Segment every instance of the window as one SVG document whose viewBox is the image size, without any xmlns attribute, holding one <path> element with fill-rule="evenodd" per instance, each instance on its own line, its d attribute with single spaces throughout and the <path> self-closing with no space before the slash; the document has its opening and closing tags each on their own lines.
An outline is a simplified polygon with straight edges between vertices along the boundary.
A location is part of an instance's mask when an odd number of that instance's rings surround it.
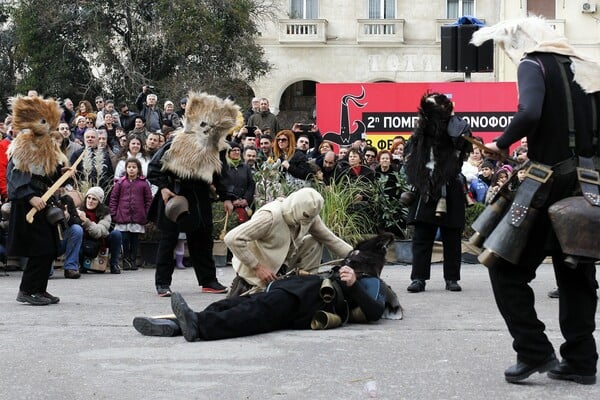
<svg viewBox="0 0 600 400">
<path fill-rule="evenodd" d="M 368 19 L 395 19 L 395 6 L 396 0 L 369 0 Z"/>
<path fill-rule="evenodd" d="M 447 0 L 447 18 L 453 18 L 451 19 L 458 18 L 464 16 L 475 16 L 475 0 Z"/>
<path fill-rule="evenodd" d="M 292 19 L 318 19 L 318 0 L 291 0 L 291 15 L 290 15 Z"/>
</svg>

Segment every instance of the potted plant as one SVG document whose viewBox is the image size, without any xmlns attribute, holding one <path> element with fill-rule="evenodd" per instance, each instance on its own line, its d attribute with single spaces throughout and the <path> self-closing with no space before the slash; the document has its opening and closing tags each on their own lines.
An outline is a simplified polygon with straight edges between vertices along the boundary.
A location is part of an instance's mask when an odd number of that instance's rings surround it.
<svg viewBox="0 0 600 400">
<path fill-rule="evenodd" d="M 374 196 L 377 209 L 377 225 L 379 231 L 384 231 L 393 233 L 396 238 L 393 251 L 388 255 L 387 260 L 391 262 L 412 263 L 412 227 L 407 224 L 408 213 L 409 209 L 400 203 L 400 194 L 411 190 L 410 185 L 407 183 L 406 176 L 403 172 L 395 171 L 388 175 L 383 175 L 375 182 L 374 189 Z M 391 179 L 394 185 L 388 185 Z"/>
<path fill-rule="evenodd" d="M 342 181 L 337 183 L 333 182 L 328 186 L 319 183 L 315 183 L 314 188 L 321 193 L 324 199 L 324 203 L 320 215 L 325 225 L 335 234 L 350 244 L 354 245 L 366 236 L 375 232 L 375 228 L 373 222 L 366 213 L 358 212 L 356 199 L 357 195 L 369 190 L 367 186 L 355 183 L 349 183 Z"/>
<path fill-rule="evenodd" d="M 213 202 L 212 205 L 213 227 L 213 258 L 217 267 L 223 267 L 226 265 L 227 253 L 227 248 L 223 240 L 225 233 L 239 225 L 239 223 L 235 214 L 227 216 L 226 215 L 222 202 Z"/>
</svg>

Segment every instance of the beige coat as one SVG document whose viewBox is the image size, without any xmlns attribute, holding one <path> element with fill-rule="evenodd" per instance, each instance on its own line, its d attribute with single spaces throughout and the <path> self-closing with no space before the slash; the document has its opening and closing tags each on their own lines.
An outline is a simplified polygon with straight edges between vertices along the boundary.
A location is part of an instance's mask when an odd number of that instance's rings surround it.
<svg viewBox="0 0 600 400">
<path fill-rule="evenodd" d="M 237 227 L 229 232 L 224 239 L 226 244 L 233 254 L 232 264 L 237 273 L 250 284 L 264 288 L 265 284 L 256 277 L 254 269 L 259 263 L 269 268 L 276 273 L 285 262 L 290 268 L 298 267 L 303 270 L 312 271 L 316 270 L 320 264 L 323 245 L 339 257 L 344 257 L 352 250 L 352 246 L 336 236 L 333 232 L 326 227 L 318 215 L 308 224 L 298 224 L 288 225 L 283 215 L 284 211 L 283 202 L 278 199 L 262 207 L 252 216 L 251 220 Z"/>
</svg>

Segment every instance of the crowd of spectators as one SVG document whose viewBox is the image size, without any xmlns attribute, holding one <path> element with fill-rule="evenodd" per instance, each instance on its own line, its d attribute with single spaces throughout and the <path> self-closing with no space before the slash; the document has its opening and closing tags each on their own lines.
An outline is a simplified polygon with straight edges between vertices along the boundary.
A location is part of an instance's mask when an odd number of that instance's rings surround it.
<svg viewBox="0 0 600 400">
<path fill-rule="evenodd" d="M 77 168 L 77 181 L 86 183 L 78 211 L 82 228 L 69 228 L 68 238 L 76 237 L 74 249 L 69 248 L 65 269 L 65 278 L 79 278 L 85 241 L 97 239 L 102 247 L 110 250 L 110 273 L 120 273 L 121 269 L 134 270 L 138 267 L 136 260 L 139 240 L 145 229 L 150 202 L 157 190 L 145 178 L 150 160 L 156 152 L 184 122 L 187 99 L 182 97 L 177 110 L 172 100 L 163 101 L 163 109 L 158 106 L 158 99 L 149 86 L 143 86 L 135 101 L 137 111 L 131 111 L 126 103 L 116 106 L 113 100 L 97 95 L 93 106 L 88 100 L 80 100 L 76 107 L 71 99 L 62 100 L 62 115 L 59 130 L 62 136 L 61 147 L 72 163 L 82 155 L 82 161 Z M 244 124 L 242 128 L 231 133 L 222 175 L 227 188 L 227 195 L 234 205 L 234 216 L 241 223 L 247 221 L 258 207 L 282 194 L 281 185 L 287 185 L 288 191 L 307 186 L 354 185 L 372 185 L 378 181 L 383 182 L 383 195 L 399 199 L 398 174 L 403 174 L 405 139 L 401 136 L 395 137 L 389 150 L 379 151 L 362 140 L 343 146 L 324 140 L 317 125 L 304 121 L 295 123 L 288 129 L 282 129 L 276 116 L 270 111 L 268 98 L 253 98 L 250 107 L 243 111 Z M 489 203 L 501 184 L 510 178 L 513 169 L 508 165 L 502 165 L 484 159 L 479 149 L 475 148 L 463 165 L 467 195 L 474 202 Z M 16 133 L 11 130 L 11 119 L 9 115 L 0 127 L 3 139 L 0 144 L 2 156 Z M 373 211 L 368 192 L 358 192 L 355 201 L 360 212 Z M 516 150 L 514 156 L 522 161 L 527 157 L 527 144 L 525 140 Z M 270 198 L 257 199 L 262 190 L 259 185 L 275 185 Z M 179 268 L 184 268 L 182 261 L 184 235 L 174 257 Z M 0 178 L 0 195 L 6 201 L 6 182 Z M 0 177 L 5 175 L 6 162 L 0 155 Z M 91 229 L 92 223 L 106 229 Z M 271 175 L 262 173 L 267 168 Z M 130 192 L 135 187 L 135 196 Z"/>
</svg>

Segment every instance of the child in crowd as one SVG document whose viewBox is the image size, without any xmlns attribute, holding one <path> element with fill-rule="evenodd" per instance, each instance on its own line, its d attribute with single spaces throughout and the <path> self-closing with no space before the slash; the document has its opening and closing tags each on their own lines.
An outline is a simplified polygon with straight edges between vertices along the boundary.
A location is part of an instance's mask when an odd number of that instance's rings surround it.
<svg viewBox="0 0 600 400">
<path fill-rule="evenodd" d="M 492 184 L 489 188 L 485 198 L 485 204 L 490 204 L 491 200 L 496 194 L 504 183 L 508 181 L 510 175 L 508 170 L 504 168 L 501 168 L 497 170 L 492 179 Z"/>
<path fill-rule="evenodd" d="M 480 172 L 477 178 L 472 181 L 469 186 L 469 191 L 470 195 L 475 202 L 485 203 L 486 199 L 486 195 L 494 172 L 492 162 L 486 161 L 481 164 Z"/>
<path fill-rule="evenodd" d="M 145 232 L 145 226 L 147 223 L 147 216 L 152 200 L 152 195 L 149 184 L 146 179 L 142 174 L 142 166 L 140 161 L 136 158 L 130 157 L 125 161 L 125 176 L 116 179 L 111 195 L 110 202 L 110 208 L 111 214 L 116 224 L 115 229 L 121 232 L 123 240 L 123 270 L 138 270 L 135 262 L 137 254 L 140 235 Z"/>
</svg>

